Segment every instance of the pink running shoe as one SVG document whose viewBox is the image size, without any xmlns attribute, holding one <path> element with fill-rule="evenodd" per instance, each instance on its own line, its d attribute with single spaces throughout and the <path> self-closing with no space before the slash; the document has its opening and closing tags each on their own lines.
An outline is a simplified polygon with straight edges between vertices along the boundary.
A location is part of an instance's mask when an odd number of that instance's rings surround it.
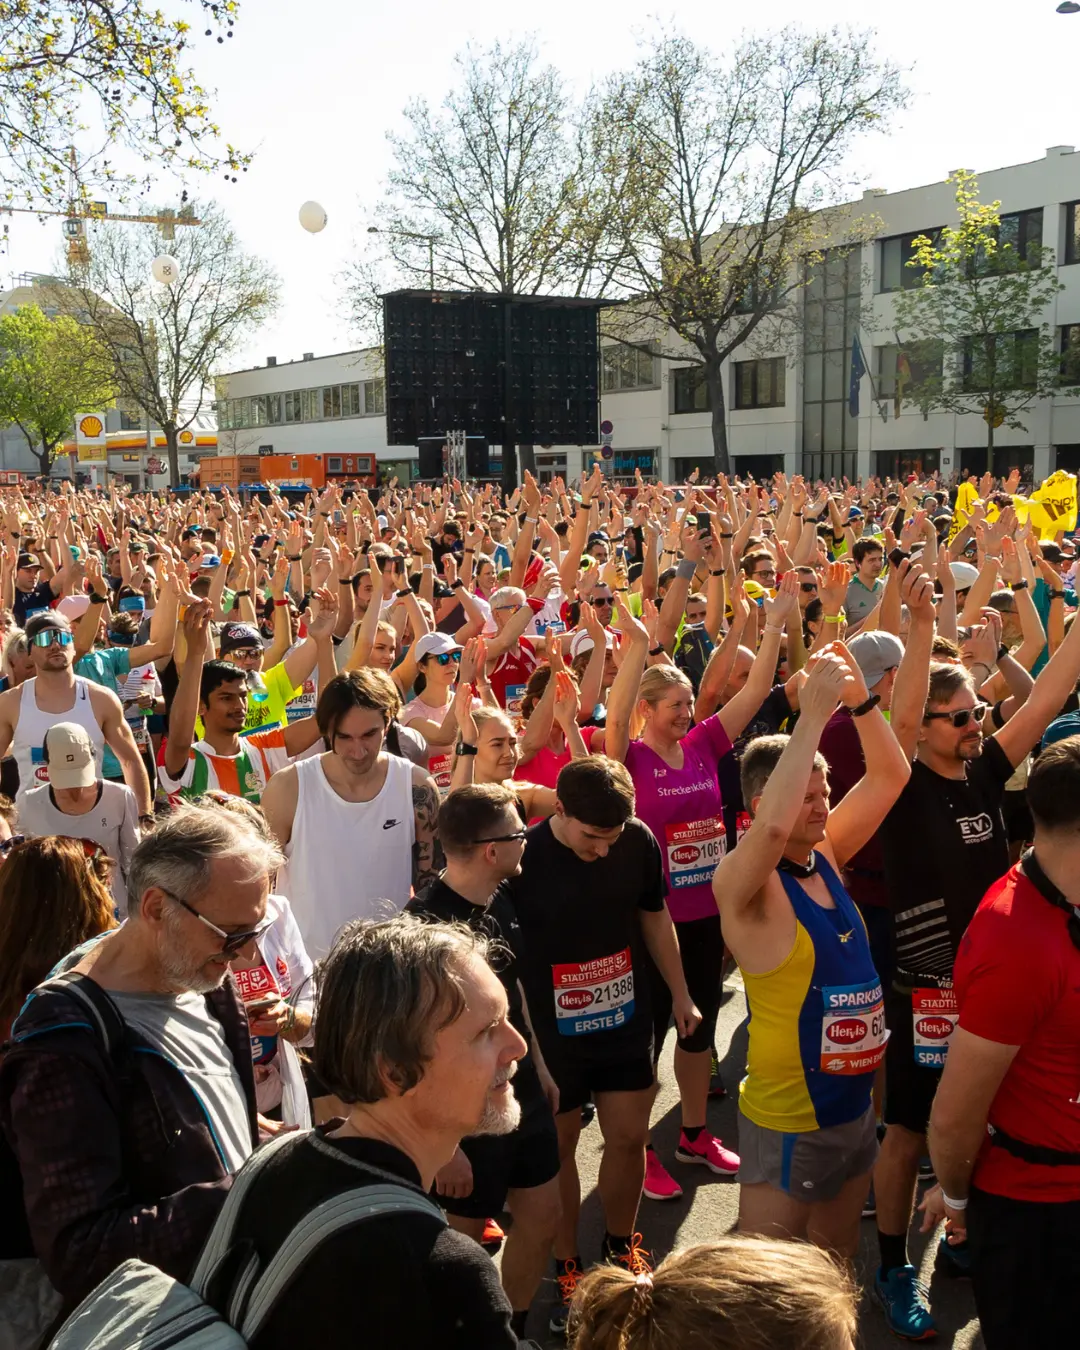
<svg viewBox="0 0 1080 1350">
<path fill-rule="evenodd" d="M 682 1188 L 666 1170 L 654 1150 L 650 1149 L 646 1153 L 646 1168 L 643 1193 L 646 1198 L 657 1201 L 671 1200 L 679 1198 L 684 1194 Z"/>
<path fill-rule="evenodd" d="M 713 1173 L 732 1177 L 737 1171 L 741 1162 L 737 1154 L 724 1147 L 720 1139 L 712 1135 L 706 1130 L 702 1130 L 695 1141 L 691 1141 L 684 1132 L 680 1132 L 680 1138 L 674 1156 L 680 1162 L 706 1165 Z"/>
</svg>

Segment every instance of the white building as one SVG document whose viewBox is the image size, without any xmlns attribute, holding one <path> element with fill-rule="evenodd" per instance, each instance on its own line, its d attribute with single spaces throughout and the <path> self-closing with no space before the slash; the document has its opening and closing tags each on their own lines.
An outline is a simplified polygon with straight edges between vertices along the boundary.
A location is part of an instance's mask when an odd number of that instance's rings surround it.
<svg viewBox="0 0 1080 1350">
<path fill-rule="evenodd" d="M 907 407 L 894 419 L 892 403 L 896 350 L 892 337 L 893 292 L 916 275 L 903 269 L 914 236 L 956 221 L 954 187 L 945 180 L 894 194 L 871 188 L 854 207 L 882 222 L 876 237 L 855 252 L 829 260 L 817 286 L 850 298 L 846 316 L 810 286 L 796 298 L 804 313 L 799 354 L 736 355 L 724 371 L 727 432 L 735 467 L 759 476 L 777 469 L 827 477 L 984 467 L 986 426 L 978 415 L 923 414 Z M 376 349 L 266 366 L 230 374 L 219 381 L 219 453 L 254 453 L 264 445 L 284 454 L 374 450 L 388 473 L 415 476 L 416 450 L 386 446 L 381 366 Z M 617 347 L 603 348 L 600 420 L 611 423 L 613 455 L 605 463 L 620 478 L 635 470 L 670 478 L 712 465 L 711 414 L 695 367 Z M 979 174 L 981 201 L 1000 200 L 1005 227 L 1053 251 L 1063 289 L 1044 317 L 1067 340 L 1071 324 L 1080 326 L 1080 157 L 1071 146 L 1056 146 L 1041 159 Z M 1060 467 L 1080 470 L 1080 399 L 1061 395 L 1041 401 L 1023 416 L 1025 431 L 996 430 L 996 469 L 1030 465 L 1037 479 Z M 594 462 L 594 447 L 536 447 L 539 473 L 577 474 Z M 871 396 L 871 379 L 863 378 L 858 418 L 847 412 L 851 345 L 857 329 L 880 403 Z"/>
</svg>

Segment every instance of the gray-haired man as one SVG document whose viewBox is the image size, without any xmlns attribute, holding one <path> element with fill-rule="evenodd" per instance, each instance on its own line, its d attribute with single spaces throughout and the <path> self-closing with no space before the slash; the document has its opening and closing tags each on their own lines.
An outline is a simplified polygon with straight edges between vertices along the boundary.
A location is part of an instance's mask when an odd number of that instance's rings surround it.
<svg viewBox="0 0 1080 1350">
<path fill-rule="evenodd" d="M 32 1242 L 54 1286 L 71 1306 L 128 1257 L 140 1257 L 180 1279 L 186 1278 L 236 1171 L 258 1141 L 249 1027 L 229 976 L 230 963 L 253 944 L 264 921 L 271 875 L 281 861 L 278 852 L 245 819 L 213 808 L 188 807 L 173 815 L 134 849 L 128 876 L 128 923 L 69 956 L 63 978 L 73 982 L 68 990 L 48 981 L 34 992 L 13 1028 L 13 1043 L 0 1068 L 0 1120 L 20 1163 Z"/>
</svg>

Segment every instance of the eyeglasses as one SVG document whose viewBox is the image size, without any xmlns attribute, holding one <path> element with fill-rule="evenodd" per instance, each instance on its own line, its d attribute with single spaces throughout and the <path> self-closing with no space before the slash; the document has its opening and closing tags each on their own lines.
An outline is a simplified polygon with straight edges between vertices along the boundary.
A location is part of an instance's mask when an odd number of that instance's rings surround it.
<svg viewBox="0 0 1080 1350">
<path fill-rule="evenodd" d="M 228 659 L 237 659 L 252 660 L 261 658 L 264 654 L 262 648 L 246 647 L 242 647 L 231 650 L 228 655 Z"/>
<path fill-rule="evenodd" d="M 612 606 L 614 602 L 614 598 L 611 596 L 602 596 L 598 597 L 594 597 L 591 601 L 591 603 L 594 607 L 603 606 Z"/>
<path fill-rule="evenodd" d="M 26 836 L 22 834 L 17 834 L 0 841 L 0 856 L 5 856 L 16 846 L 24 842 Z"/>
<path fill-rule="evenodd" d="M 973 707 L 951 711 L 941 712 L 929 712 L 924 714 L 924 720 L 949 720 L 954 728 L 959 730 L 965 728 L 971 720 L 981 721 L 989 705 L 983 702 L 977 702 Z"/>
<path fill-rule="evenodd" d="M 273 920 L 268 920 L 255 929 L 236 933 L 229 933 L 217 926 L 180 897 L 158 886 L 167 897 L 198 919 L 216 935 L 222 939 L 222 955 L 236 952 L 251 942 L 261 937 L 271 927 Z"/>
<path fill-rule="evenodd" d="M 508 835 L 489 837 L 472 841 L 474 845 L 479 845 L 494 842 L 515 842 L 524 840 L 527 836 L 527 831 L 523 829 L 514 833 Z"/>
<path fill-rule="evenodd" d="M 48 648 L 54 641 L 62 647 L 66 647 L 72 644 L 74 639 L 71 632 L 59 629 L 50 628 L 36 634 L 31 640 L 34 645 L 41 648 Z"/>
<path fill-rule="evenodd" d="M 451 652 L 435 654 L 435 659 L 439 665 L 444 667 L 452 663 L 460 663 L 462 653 L 459 651 L 453 651 Z"/>
<path fill-rule="evenodd" d="M 818 589 L 818 585 L 815 581 L 814 583 L 800 583 L 800 591 L 807 593 L 813 592 Z"/>
</svg>

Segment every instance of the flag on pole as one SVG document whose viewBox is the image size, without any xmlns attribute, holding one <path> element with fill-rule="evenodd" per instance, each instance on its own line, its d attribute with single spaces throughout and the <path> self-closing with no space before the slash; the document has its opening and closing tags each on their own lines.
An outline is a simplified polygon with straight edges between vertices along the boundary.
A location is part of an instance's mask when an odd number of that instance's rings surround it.
<svg viewBox="0 0 1080 1350">
<path fill-rule="evenodd" d="M 858 417 L 860 409 L 860 390 L 862 377 L 868 372 L 859 338 L 856 332 L 852 341 L 848 404 L 851 417 Z"/>
</svg>

